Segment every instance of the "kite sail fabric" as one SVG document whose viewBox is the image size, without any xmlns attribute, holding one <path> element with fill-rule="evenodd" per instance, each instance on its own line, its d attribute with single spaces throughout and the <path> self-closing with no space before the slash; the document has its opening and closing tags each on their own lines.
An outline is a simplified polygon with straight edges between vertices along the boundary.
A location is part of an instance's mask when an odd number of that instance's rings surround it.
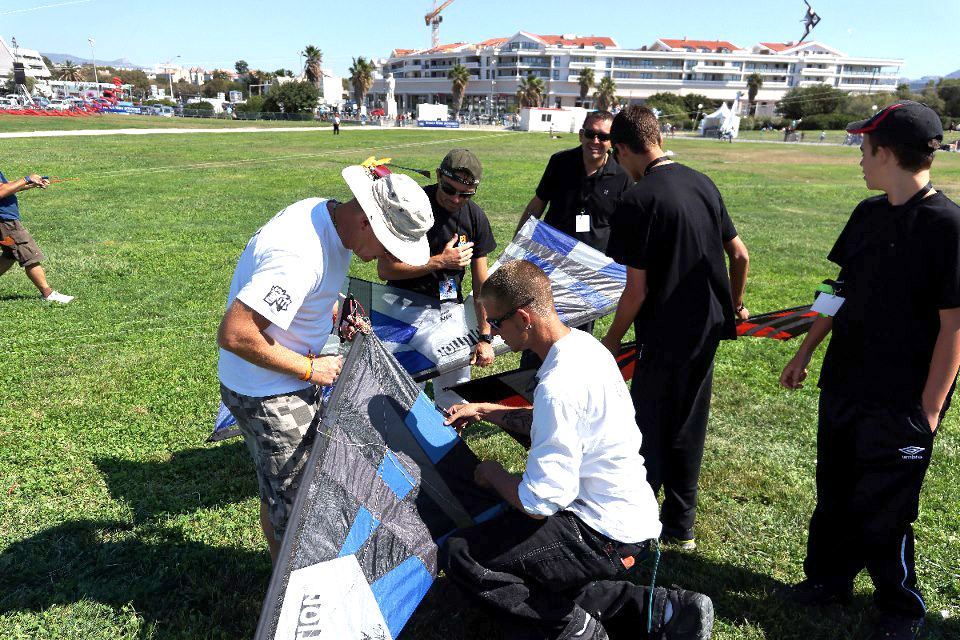
<svg viewBox="0 0 960 640">
<path fill-rule="evenodd" d="M 737 324 L 737 336 L 743 336 L 764 337 L 779 340 L 786 340 L 807 333 L 818 315 L 816 311 L 811 311 L 811 304 L 753 316 Z"/>
<path fill-rule="evenodd" d="M 610 313 L 615 310 L 626 283 L 626 269 L 599 251 L 570 237 L 537 218 L 530 217 L 488 272 L 493 273 L 501 264 L 516 259 L 528 260 L 541 267 L 550 279 L 556 309 L 562 321 L 568 326 L 578 326 Z"/>
<path fill-rule="evenodd" d="M 477 487 L 472 478 L 478 460 L 452 428 L 443 425 L 443 416 L 375 335 L 357 335 L 323 414 L 270 583 L 256 633 L 257 640 L 319 638 L 332 640 L 391 639 L 397 636 L 435 579 L 437 547 L 452 530 L 487 520 L 506 508 L 497 494 Z"/>
</svg>

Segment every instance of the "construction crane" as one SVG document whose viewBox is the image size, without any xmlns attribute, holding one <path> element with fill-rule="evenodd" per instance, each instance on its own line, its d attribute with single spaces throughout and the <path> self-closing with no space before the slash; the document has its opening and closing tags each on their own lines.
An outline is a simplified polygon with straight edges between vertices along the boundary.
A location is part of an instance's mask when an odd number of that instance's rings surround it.
<svg viewBox="0 0 960 640">
<path fill-rule="evenodd" d="M 432 48 L 436 48 L 440 46 L 439 26 L 442 21 L 442 16 L 439 15 L 441 11 L 453 2 L 453 0 L 445 0 L 441 5 L 437 6 L 439 0 L 434 0 L 434 7 L 433 11 L 425 15 L 425 25 L 432 27 Z"/>
</svg>

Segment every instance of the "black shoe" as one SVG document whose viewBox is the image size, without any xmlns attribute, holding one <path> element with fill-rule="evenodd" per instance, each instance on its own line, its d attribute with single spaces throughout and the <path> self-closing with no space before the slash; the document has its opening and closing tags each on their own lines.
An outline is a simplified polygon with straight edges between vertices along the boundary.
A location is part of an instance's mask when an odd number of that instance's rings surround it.
<svg viewBox="0 0 960 640">
<path fill-rule="evenodd" d="M 696 592 L 673 588 L 669 589 L 658 587 L 654 589 L 653 602 L 652 625 L 650 638 L 658 640 L 710 640 L 714 618 L 713 604 L 708 596 Z M 671 605 L 672 611 L 668 621 L 664 622 L 668 601 Z"/>
<path fill-rule="evenodd" d="M 919 637 L 924 623 L 924 617 L 914 618 L 895 613 L 881 612 L 871 626 L 867 640 L 914 640 Z"/>
<path fill-rule="evenodd" d="M 593 617 L 588 615 L 586 624 L 581 630 L 570 637 L 570 640 L 609 640 L 609 637 L 599 620 Z"/>
<path fill-rule="evenodd" d="M 782 602 L 790 604 L 809 605 L 826 605 L 835 603 L 845 605 L 850 603 L 852 599 L 852 587 L 841 588 L 816 581 L 809 578 L 794 585 L 788 585 L 780 589 L 775 593 L 775 597 Z"/>
</svg>

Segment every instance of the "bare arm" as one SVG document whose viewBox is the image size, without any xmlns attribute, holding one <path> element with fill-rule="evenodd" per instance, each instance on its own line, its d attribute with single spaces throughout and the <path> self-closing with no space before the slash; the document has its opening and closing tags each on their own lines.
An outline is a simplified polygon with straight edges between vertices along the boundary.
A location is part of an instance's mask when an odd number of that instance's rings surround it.
<svg viewBox="0 0 960 640">
<path fill-rule="evenodd" d="M 647 288 L 646 271 L 626 266 L 627 276 L 626 285 L 618 303 L 613 322 L 602 342 L 615 356 L 619 354 L 620 344 L 623 337 L 636 317 L 644 302 L 648 291 Z"/>
<path fill-rule="evenodd" d="M 224 315 L 218 330 L 218 342 L 219 346 L 258 366 L 294 376 L 303 379 L 309 368 L 311 373 L 307 381 L 320 385 L 331 384 L 339 374 L 342 363 L 341 356 L 323 356 L 316 358 L 311 364 L 310 359 L 280 344 L 264 332 L 272 324 L 263 316 L 236 298 Z"/>
<path fill-rule="evenodd" d="M 531 216 L 538 218 L 542 215 L 547 203 L 535 195 L 528 204 L 523 213 L 520 219 L 514 234 L 518 233 L 521 228 Z"/>
<path fill-rule="evenodd" d="M 935 345 L 926 382 L 922 394 L 922 407 L 927 417 L 931 430 L 936 430 L 939 422 L 939 416 L 951 386 L 955 380 L 960 362 L 960 308 L 940 310 L 940 329 Z"/>
<path fill-rule="evenodd" d="M 469 403 L 455 405 L 448 410 L 448 417 L 443 424 L 455 427 L 459 434 L 466 426 L 482 420 L 493 423 L 507 431 L 529 436 L 532 423 L 532 408 L 519 408 L 489 403 Z"/>
<path fill-rule="evenodd" d="M 479 300 L 481 289 L 488 276 L 487 257 L 484 256 L 471 261 L 472 286 L 477 324 L 479 333 L 488 335 L 492 332 L 487 321 L 485 311 Z M 489 366 L 493 362 L 495 355 L 492 345 L 486 342 L 481 341 L 477 344 L 470 363 L 483 367 Z"/>
<path fill-rule="evenodd" d="M 30 174 L 30 178 L 32 182 L 28 183 L 23 177 L 6 183 L 0 183 L 0 198 L 4 198 L 18 192 L 33 188 L 45 188 L 50 183 L 37 174 Z"/>
<path fill-rule="evenodd" d="M 811 327 L 794 357 L 788 362 L 780 376 L 780 384 L 789 389 L 795 389 L 802 388 L 802 383 L 807 376 L 807 366 L 815 350 L 832 329 L 833 317 L 818 317 Z"/>
<path fill-rule="evenodd" d="M 746 320 L 750 314 L 746 308 L 742 308 L 745 290 L 746 280 L 749 268 L 749 254 L 746 246 L 740 238 L 737 236 L 724 244 L 724 248 L 729 260 L 729 273 L 733 308 L 737 311 L 738 320 Z"/>
<path fill-rule="evenodd" d="M 498 462 L 488 460 L 482 462 L 475 468 L 474 477 L 476 483 L 483 487 L 493 488 L 503 499 L 514 507 L 528 516 L 535 519 L 541 519 L 545 517 L 526 512 L 520 500 L 518 490 L 522 475 L 508 473 Z"/>
<path fill-rule="evenodd" d="M 378 259 L 378 276 L 384 280 L 399 280 L 415 278 L 443 269 L 455 270 L 464 268 L 471 262 L 473 242 L 456 247 L 453 246 L 459 237 L 455 235 L 446 245 L 440 254 L 433 255 L 425 265 L 419 266 L 413 266 L 402 262 L 391 255 L 387 255 Z"/>
</svg>

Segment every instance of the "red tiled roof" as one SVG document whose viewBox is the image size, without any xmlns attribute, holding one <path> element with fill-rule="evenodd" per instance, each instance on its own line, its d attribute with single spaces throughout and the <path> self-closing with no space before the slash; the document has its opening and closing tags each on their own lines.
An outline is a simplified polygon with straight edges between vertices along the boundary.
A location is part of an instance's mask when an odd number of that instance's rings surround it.
<svg viewBox="0 0 960 640">
<path fill-rule="evenodd" d="M 439 45 L 438 47 L 429 49 L 422 53 L 440 53 L 455 50 L 466 46 L 470 46 L 470 43 L 462 42 L 458 43 L 448 44 Z"/>
<path fill-rule="evenodd" d="M 695 49 L 707 48 L 712 51 L 716 51 L 721 48 L 725 48 L 731 50 L 738 50 L 739 47 L 727 41 L 690 40 L 685 39 L 681 40 L 671 39 L 661 39 L 659 40 L 671 48 L 680 49 L 691 47 Z"/>
<path fill-rule="evenodd" d="M 608 37 L 589 36 L 566 39 L 561 35 L 535 35 L 549 45 L 580 46 L 580 45 L 589 46 L 596 44 L 600 44 L 605 47 L 616 48 L 617 44 L 612 38 Z"/>
<path fill-rule="evenodd" d="M 402 56 L 411 54 L 417 51 L 418 50 L 412 49 L 396 49 L 392 52 L 397 56 Z"/>
<path fill-rule="evenodd" d="M 476 44 L 480 47 L 487 46 L 494 46 L 506 43 L 510 38 L 492 38 Z"/>
<path fill-rule="evenodd" d="M 780 52 L 793 47 L 795 45 L 791 43 L 776 43 L 762 42 L 759 44 L 765 47 L 774 51 Z"/>
</svg>

